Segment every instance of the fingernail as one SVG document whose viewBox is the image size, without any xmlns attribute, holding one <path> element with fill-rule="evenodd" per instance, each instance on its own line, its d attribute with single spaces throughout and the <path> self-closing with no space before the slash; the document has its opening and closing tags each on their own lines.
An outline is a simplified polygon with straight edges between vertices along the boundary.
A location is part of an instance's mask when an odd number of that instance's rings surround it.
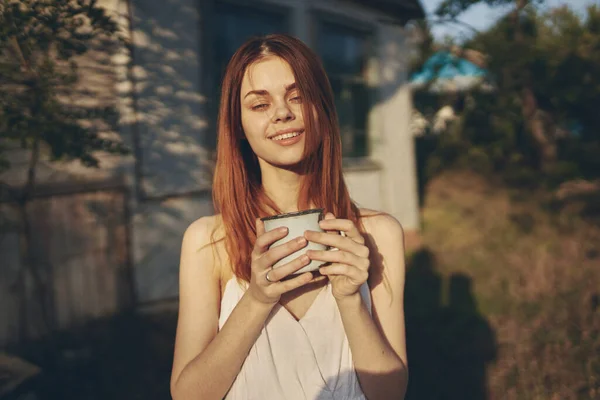
<svg viewBox="0 0 600 400">
<path fill-rule="evenodd" d="M 283 233 L 284 232 L 288 231 L 287 230 L 287 227 L 281 227 L 277 229 L 279 230 L 278 231 Z"/>
<path fill-rule="evenodd" d="M 300 259 L 302 263 L 306 263 L 310 260 L 308 256 L 306 255 L 302 255 Z"/>
<path fill-rule="evenodd" d="M 300 244 L 304 244 L 306 243 L 306 239 L 303 237 L 299 237 L 297 240 L 298 243 Z"/>
</svg>

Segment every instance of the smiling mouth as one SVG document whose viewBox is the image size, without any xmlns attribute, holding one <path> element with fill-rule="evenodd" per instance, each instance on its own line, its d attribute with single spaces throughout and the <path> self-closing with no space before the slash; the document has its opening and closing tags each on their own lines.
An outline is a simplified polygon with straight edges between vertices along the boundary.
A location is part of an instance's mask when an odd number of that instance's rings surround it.
<svg viewBox="0 0 600 400">
<path fill-rule="evenodd" d="M 278 141 L 292 138 L 296 137 L 300 135 L 304 132 L 303 130 L 299 130 L 299 131 L 287 133 L 282 134 L 274 136 L 270 138 L 271 140 Z"/>
</svg>

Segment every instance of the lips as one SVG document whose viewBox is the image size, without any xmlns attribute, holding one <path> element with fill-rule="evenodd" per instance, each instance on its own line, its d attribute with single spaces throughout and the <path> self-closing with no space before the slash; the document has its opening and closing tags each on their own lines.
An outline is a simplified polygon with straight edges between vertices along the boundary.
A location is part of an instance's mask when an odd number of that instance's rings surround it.
<svg viewBox="0 0 600 400">
<path fill-rule="evenodd" d="M 279 131 L 274 135 L 268 138 L 278 145 L 287 147 L 295 144 L 301 141 L 304 133 L 304 129 L 288 129 Z"/>
<path fill-rule="evenodd" d="M 276 141 L 284 140 L 293 138 L 301 135 L 304 132 L 301 130 L 297 130 L 299 131 L 295 131 L 287 133 L 282 133 L 272 137 L 269 139 Z"/>
<path fill-rule="evenodd" d="M 289 129 L 281 130 L 277 131 L 274 135 L 269 136 L 269 139 L 277 141 L 293 138 L 299 136 L 303 133 L 304 133 L 304 129 L 302 128 L 287 128 Z"/>
</svg>

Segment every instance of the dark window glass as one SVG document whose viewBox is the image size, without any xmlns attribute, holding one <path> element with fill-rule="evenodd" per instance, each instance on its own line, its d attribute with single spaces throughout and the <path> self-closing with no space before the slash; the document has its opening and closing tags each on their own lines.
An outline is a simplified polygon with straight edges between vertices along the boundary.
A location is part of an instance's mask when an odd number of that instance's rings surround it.
<svg viewBox="0 0 600 400">
<path fill-rule="evenodd" d="M 211 24 L 213 28 L 212 45 L 214 55 L 211 74 L 214 97 L 214 106 L 212 107 L 213 121 L 216 121 L 220 99 L 222 81 L 227 64 L 234 53 L 246 40 L 253 36 L 260 36 L 272 33 L 288 33 L 289 25 L 288 15 L 285 11 L 223 3 L 216 3 L 215 8 L 214 19 Z M 216 145 L 216 140 L 208 144 L 213 149 Z"/>
<path fill-rule="evenodd" d="M 335 97 L 341 132 L 343 153 L 345 157 L 364 157 L 368 155 L 367 136 L 367 117 L 370 107 L 370 97 L 365 75 L 371 47 L 370 34 L 365 31 L 354 29 L 341 24 L 326 22 L 321 22 L 319 26 L 317 45 L 317 51 L 322 60 L 331 82 Z"/>
<path fill-rule="evenodd" d="M 214 25 L 216 30 L 214 44 L 216 67 L 216 72 L 218 76 L 219 87 L 227 64 L 234 52 L 248 39 L 253 36 L 265 35 L 272 33 L 287 33 L 288 25 L 287 17 L 284 13 L 243 6 L 218 3 L 216 7 L 215 23 Z"/>
</svg>

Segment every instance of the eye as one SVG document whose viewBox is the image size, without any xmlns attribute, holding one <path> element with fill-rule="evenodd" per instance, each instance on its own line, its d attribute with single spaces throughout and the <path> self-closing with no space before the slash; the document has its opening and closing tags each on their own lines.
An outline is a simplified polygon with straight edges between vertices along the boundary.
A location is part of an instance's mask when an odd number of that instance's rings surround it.
<svg viewBox="0 0 600 400">
<path fill-rule="evenodd" d="M 301 96 L 295 96 L 291 98 L 290 101 L 296 103 L 302 103 L 302 99 Z"/>
<path fill-rule="evenodd" d="M 265 110 L 268 106 L 268 104 L 266 104 L 262 103 L 264 104 L 259 104 L 251 107 L 252 110 L 254 111 L 258 111 Z"/>
</svg>

